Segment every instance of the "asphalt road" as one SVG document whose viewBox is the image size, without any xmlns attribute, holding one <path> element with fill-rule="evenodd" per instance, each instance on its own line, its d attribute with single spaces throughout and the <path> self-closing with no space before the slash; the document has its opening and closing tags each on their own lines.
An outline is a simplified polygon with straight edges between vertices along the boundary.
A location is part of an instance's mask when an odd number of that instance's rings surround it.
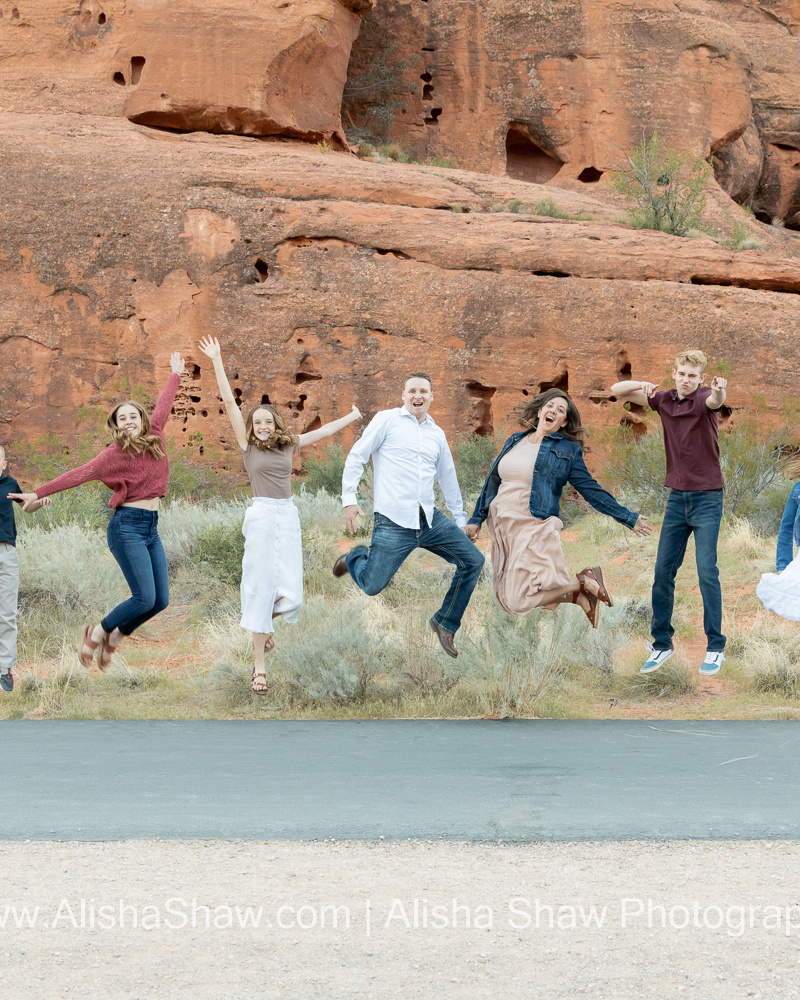
<svg viewBox="0 0 800 1000">
<path fill-rule="evenodd" d="M 796 722 L 567 721 L 555 720 L 479 721 L 397 721 L 339 722 L 243 721 L 9 721 L 0 723 L 0 840 L 111 840 L 145 838 L 347 839 L 572 840 L 799 838 L 800 834 L 800 728 Z"/>
</svg>

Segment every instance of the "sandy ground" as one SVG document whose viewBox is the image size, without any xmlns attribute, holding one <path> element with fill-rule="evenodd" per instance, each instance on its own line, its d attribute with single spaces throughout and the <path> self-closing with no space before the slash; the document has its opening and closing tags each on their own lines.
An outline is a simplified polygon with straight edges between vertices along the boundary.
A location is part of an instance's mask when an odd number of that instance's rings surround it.
<svg viewBox="0 0 800 1000">
<path fill-rule="evenodd" d="M 0 846 L 0 996 L 40 1000 L 75 998 L 270 997 L 295 998 L 396 997 L 457 998 L 692 997 L 707 1000 L 784 998 L 800 996 L 800 844 L 781 842 L 716 843 L 700 842 L 485 845 L 443 842 L 228 842 L 132 841 L 119 843 L 5 843 Z"/>
</svg>

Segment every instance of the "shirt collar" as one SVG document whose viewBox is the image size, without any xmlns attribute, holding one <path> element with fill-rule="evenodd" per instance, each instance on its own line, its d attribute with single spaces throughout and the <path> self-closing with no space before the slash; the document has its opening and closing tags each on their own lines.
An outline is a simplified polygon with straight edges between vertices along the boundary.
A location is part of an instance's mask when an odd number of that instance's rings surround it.
<svg viewBox="0 0 800 1000">
<path fill-rule="evenodd" d="M 404 415 L 411 418 L 421 426 L 429 422 L 435 425 L 435 421 L 429 413 L 426 415 L 426 419 L 420 423 L 418 422 L 416 417 L 403 404 L 399 409 L 401 417 Z"/>
</svg>

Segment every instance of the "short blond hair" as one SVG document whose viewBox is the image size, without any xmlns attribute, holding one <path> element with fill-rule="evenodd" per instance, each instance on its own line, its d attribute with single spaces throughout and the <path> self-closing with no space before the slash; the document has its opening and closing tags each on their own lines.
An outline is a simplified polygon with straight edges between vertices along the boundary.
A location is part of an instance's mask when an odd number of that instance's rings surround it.
<svg viewBox="0 0 800 1000">
<path fill-rule="evenodd" d="M 704 353 L 698 349 L 689 349 L 678 354 L 674 361 L 674 367 L 678 367 L 681 363 L 698 368 L 703 372 L 705 370 L 708 360 Z"/>
</svg>

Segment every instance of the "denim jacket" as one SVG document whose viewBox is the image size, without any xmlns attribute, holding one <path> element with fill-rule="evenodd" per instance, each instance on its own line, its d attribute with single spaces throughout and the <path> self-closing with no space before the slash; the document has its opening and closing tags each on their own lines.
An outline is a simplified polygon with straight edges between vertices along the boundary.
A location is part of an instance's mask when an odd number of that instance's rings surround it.
<svg viewBox="0 0 800 1000">
<path fill-rule="evenodd" d="M 581 446 L 556 432 L 543 437 L 533 470 L 529 507 L 531 515 L 542 520 L 559 514 L 559 502 L 564 486 L 569 482 L 591 506 L 630 528 L 634 527 L 639 515 L 622 506 L 596 482 L 586 467 Z M 528 432 L 522 431 L 514 434 L 505 442 L 489 473 L 469 523 L 480 525 L 485 521 L 492 501 L 497 495 L 501 480 L 497 470 L 501 458 Z"/>
<path fill-rule="evenodd" d="M 785 507 L 778 534 L 777 549 L 777 571 L 781 572 L 793 559 L 793 542 L 800 544 L 800 482 L 796 482 L 792 488 Z"/>
</svg>

